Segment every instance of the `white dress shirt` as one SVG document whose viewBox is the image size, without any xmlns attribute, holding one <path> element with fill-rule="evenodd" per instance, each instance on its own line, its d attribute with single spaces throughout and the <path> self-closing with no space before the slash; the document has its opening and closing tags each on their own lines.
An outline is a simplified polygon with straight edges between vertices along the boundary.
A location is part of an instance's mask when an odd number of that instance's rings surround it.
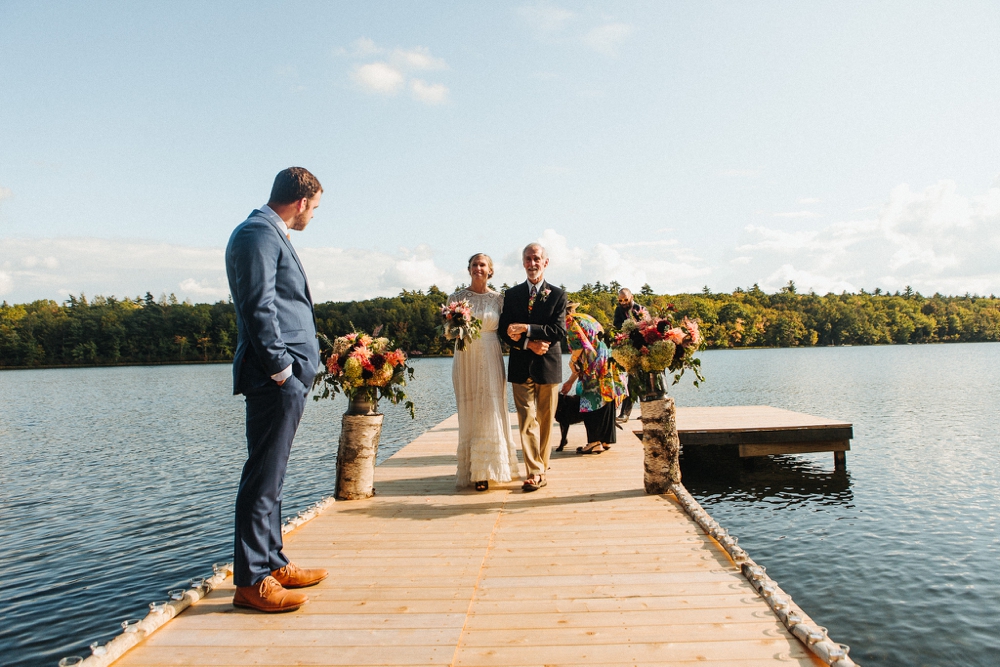
<svg viewBox="0 0 1000 667">
<path fill-rule="evenodd" d="M 275 211 L 265 204 L 258 209 L 266 216 L 276 221 L 280 221 L 281 225 L 284 226 L 286 237 L 290 238 L 290 228 L 287 224 Z M 276 382 L 281 383 L 292 375 L 292 364 L 270 377 Z"/>
</svg>

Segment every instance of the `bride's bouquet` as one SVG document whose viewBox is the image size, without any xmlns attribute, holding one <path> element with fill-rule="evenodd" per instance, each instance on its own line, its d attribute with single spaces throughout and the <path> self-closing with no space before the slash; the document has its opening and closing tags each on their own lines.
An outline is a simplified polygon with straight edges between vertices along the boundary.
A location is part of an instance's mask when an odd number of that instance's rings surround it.
<svg viewBox="0 0 1000 667">
<path fill-rule="evenodd" d="M 447 339 L 456 341 L 456 350 L 461 351 L 465 349 L 468 341 L 479 338 L 482 324 L 481 320 L 473 316 L 471 307 L 467 299 L 446 304 L 440 307 L 439 315 L 442 323 L 437 327 L 437 331 Z"/>
</svg>

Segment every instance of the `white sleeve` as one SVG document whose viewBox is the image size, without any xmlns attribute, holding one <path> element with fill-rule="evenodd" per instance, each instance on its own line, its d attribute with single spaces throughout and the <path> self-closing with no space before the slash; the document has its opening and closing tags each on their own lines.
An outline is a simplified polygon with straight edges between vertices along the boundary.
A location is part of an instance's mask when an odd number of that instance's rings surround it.
<svg viewBox="0 0 1000 667">
<path fill-rule="evenodd" d="M 271 376 L 272 379 L 276 382 L 281 382 L 289 378 L 292 374 L 292 365 L 288 365 L 288 366 L 278 373 Z"/>
</svg>

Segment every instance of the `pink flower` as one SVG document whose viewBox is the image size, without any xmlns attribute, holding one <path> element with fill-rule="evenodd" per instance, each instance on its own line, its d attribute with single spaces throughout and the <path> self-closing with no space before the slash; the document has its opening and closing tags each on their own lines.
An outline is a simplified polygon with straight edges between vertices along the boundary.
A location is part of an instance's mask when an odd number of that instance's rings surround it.
<svg viewBox="0 0 1000 667">
<path fill-rule="evenodd" d="M 679 328 L 672 328 L 665 332 L 665 339 L 669 340 L 677 345 L 681 345 L 683 342 L 685 334 L 683 330 Z"/>
<path fill-rule="evenodd" d="M 701 340 L 700 330 L 697 322 L 688 318 L 684 318 L 683 325 L 688 331 L 691 346 L 697 347 L 700 344 Z"/>
</svg>

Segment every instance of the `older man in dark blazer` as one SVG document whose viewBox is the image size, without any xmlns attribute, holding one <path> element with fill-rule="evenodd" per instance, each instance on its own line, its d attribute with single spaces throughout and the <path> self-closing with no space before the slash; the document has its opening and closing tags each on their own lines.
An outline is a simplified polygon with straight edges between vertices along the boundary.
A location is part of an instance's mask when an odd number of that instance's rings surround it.
<svg viewBox="0 0 1000 667">
<path fill-rule="evenodd" d="M 236 501 L 234 560 L 235 606 L 266 612 L 292 611 L 308 601 L 307 595 L 291 589 L 314 585 L 327 576 L 326 570 L 298 568 L 282 554 L 281 507 L 283 481 L 290 450 L 319 361 L 313 306 L 304 270 L 289 238 L 291 230 L 304 230 L 320 202 L 322 188 L 318 180 L 304 168 L 292 167 L 277 174 L 268 204 L 255 211 L 233 231 L 225 253 L 228 279 L 236 314 L 238 339 L 234 362 L 234 394 L 245 395 L 248 459 L 244 465 Z"/>
<path fill-rule="evenodd" d="M 512 383 L 513 396 L 518 415 L 522 449 L 527 473 L 522 489 L 526 492 L 532 492 L 547 484 L 546 476 L 551 448 L 551 435 L 559 387 L 562 381 L 561 342 L 566 338 L 566 296 L 563 290 L 544 281 L 544 272 L 549 262 L 544 246 L 530 243 L 521 253 L 528 281 L 507 289 L 498 328 L 500 336 L 510 347 L 508 366 L 508 381 Z"/>
</svg>

